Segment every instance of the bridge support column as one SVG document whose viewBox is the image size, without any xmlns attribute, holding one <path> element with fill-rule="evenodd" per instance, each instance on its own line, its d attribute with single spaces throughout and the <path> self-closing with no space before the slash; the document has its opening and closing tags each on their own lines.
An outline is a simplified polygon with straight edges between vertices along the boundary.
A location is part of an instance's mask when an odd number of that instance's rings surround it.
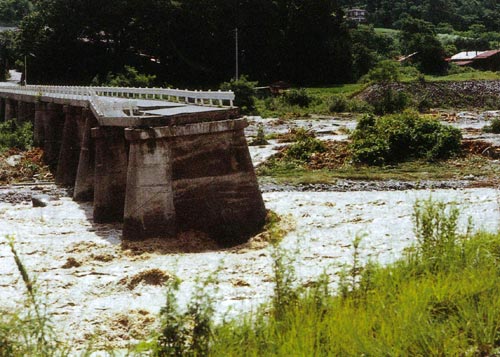
<svg viewBox="0 0 500 357">
<path fill-rule="evenodd" d="M 4 98 L 0 98 L 0 121 L 4 121 L 5 119 L 5 103 L 6 99 Z"/>
<path fill-rule="evenodd" d="M 127 174 L 127 146 L 125 140 L 123 128 L 115 127 L 100 127 L 92 129 L 92 135 L 95 140 L 95 163 L 94 186 L 94 207 L 93 218 L 96 223 L 103 223 L 121 221 L 123 220 Z"/>
<path fill-rule="evenodd" d="M 16 118 L 16 109 L 17 103 L 13 100 L 9 99 L 5 99 L 5 121 L 11 120 L 15 118 Z"/>
<path fill-rule="evenodd" d="M 65 105 L 63 109 L 65 117 L 61 147 L 59 155 L 57 170 L 55 181 L 58 184 L 65 186 L 74 186 L 77 173 L 81 142 L 80 141 L 78 129 L 78 122 L 81 115 L 81 109 L 79 108 Z"/>
<path fill-rule="evenodd" d="M 137 240 L 152 237 L 174 236 L 176 232 L 176 222 L 172 186 L 172 154 L 166 138 L 157 140 L 153 138 L 142 140 L 138 137 L 127 133 L 126 136 L 130 143 L 129 160 L 127 180 L 127 190 L 125 204 L 123 235 L 124 239 Z"/>
<path fill-rule="evenodd" d="M 62 133 L 64 125 L 64 114 L 62 110 L 62 106 L 51 103 L 47 103 L 44 118 L 44 160 L 51 170 L 56 170 L 61 145 Z"/>
<path fill-rule="evenodd" d="M 44 132 L 44 121 L 46 108 L 46 104 L 42 102 L 37 102 L 35 105 L 34 128 L 34 145 L 41 148 L 44 144 L 45 137 Z"/>
<path fill-rule="evenodd" d="M 82 109 L 81 119 L 85 122 L 81 133 L 82 137 L 78 166 L 73 198 L 76 201 L 92 201 L 94 194 L 94 182 L 95 160 L 95 145 L 91 133 L 91 129 L 98 126 L 97 120 L 91 112 L 87 109 Z"/>
<path fill-rule="evenodd" d="M 21 101 L 17 101 L 17 118 L 19 122 L 33 122 L 34 113 L 33 111 L 32 104 L 30 103 L 25 102 Z"/>
<path fill-rule="evenodd" d="M 264 203 L 260 192 L 243 131 L 247 124 L 244 119 L 237 119 L 144 129 L 126 129 L 126 137 L 131 143 L 129 172 L 127 186 L 124 234 L 124 239 L 136 239 L 171 235 L 173 231 L 170 226 L 174 221 L 174 213 L 177 228 L 181 231 L 195 230 L 207 233 L 221 244 L 233 245 L 243 242 L 263 227 L 266 214 Z M 171 189 L 169 181 L 171 175 Z"/>
</svg>

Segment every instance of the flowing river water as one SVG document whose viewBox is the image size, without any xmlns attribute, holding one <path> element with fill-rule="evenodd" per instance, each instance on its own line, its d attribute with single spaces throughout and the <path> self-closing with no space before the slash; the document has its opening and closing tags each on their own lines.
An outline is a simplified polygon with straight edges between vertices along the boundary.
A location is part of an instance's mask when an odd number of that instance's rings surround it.
<svg viewBox="0 0 500 357">
<path fill-rule="evenodd" d="M 140 253 L 124 249 L 121 244 L 121 226 L 117 224 L 94 224 L 91 219 L 92 209 L 91 204 L 80 204 L 73 201 L 62 191 L 51 185 L 0 186 L 0 306 L 3 310 L 21 308 L 26 292 L 5 236 L 14 236 L 16 248 L 29 273 L 36 279 L 43 300 L 62 339 L 82 348 L 91 340 L 104 346 L 124 347 L 138 339 L 147 338 L 149 330 L 157 326 L 159 309 L 165 304 L 165 289 L 162 285 L 136 278 L 148 271 L 162 272 L 164 276 L 175 275 L 182 280 L 178 296 L 181 306 L 186 304 L 199 282 L 211 274 L 216 274 L 217 283 L 212 292 L 216 302 L 216 313 L 219 320 L 254 310 L 261 304 L 269 300 L 273 290 L 272 275 L 272 248 L 268 246 L 218 250 L 203 249 L 198 253 L 167 252 L 154 249 Z M 267 207 L 283 217 L 289 231 L 279 245 L 293 256 L 293 262 L 300 285 L 315 281 L 324 271 L 331 276 L 334 285 L 337 280 L 337 273 L 352 263 L 354 237 L 361 236 L 360 257 L 365 262 L 372 260 L 385 265 L 401 257 L 402 252 L 414 242 L 412 214 L 415 200 L 431 199 L 456 204 L 461 211 L 460 230 L 466 230 L 470 218 L 475 229 L 497 230 L 500 223 L 500 192 L 493 188 L 463 188 L 459 186 L 450 188 L 383 190 L 310 190 L 284 186 L 277 189 L 264 189 L 263 196 Z M 30 196 L 41 192 L 51 197 L 46 207 L 33 207 Z M 256 149 L 252 149 L 254 158 L 259 157 Z"/>
</svg>

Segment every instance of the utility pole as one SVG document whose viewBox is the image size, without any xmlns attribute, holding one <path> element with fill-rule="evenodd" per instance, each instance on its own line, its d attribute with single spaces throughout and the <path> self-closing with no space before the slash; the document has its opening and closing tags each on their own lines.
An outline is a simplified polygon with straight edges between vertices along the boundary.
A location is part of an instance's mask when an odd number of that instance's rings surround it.
<svg viewBox="0 0 500 357">
<path fill-rule="evenodd" d="M 235 28 L 235 80 L 238 81 L 239 77 L 239 58 L 238 39 L 238 28 Z"/>
<path fill-rule="evenodd" d="M 24 59 L 24 83 L 22 84 L 27 85 L 27 57 L 25 54 Z"/>
</svg>

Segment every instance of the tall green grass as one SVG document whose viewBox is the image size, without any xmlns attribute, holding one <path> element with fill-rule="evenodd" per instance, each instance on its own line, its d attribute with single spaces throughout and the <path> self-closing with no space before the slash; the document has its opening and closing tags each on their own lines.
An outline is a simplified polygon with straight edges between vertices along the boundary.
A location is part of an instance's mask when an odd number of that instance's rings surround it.
<svg viewBox="0 0 500 357">
<path fill-rule="evenodd" d="M 29 275 L 15 247 L 13 236 L 6 237 L 17 268 L 24 284 L 26 300 L 23 309 L 13 310 L 7 310 L 0 308 L 0 357 L 49 356 L 67 356 L 70 351 L 59 342 L 53 328 L 49 313 L 47 312 L 41 296 L 37 290 L 37 286 L 35 282 Z"/>
<path fill-rule="evenodd" d="M 272 305 L 256 314 L 226 324 L 216 329 L 210 351 L 212 356 L 330 356 L 436 356 L 440 355 L 463 356 L 484 356 L 500 353 L 500 234 L 476 233 L 459 234 L 457 230 L 458 209 L 431 200 L 417 203 L 414 218 L 418 242 L 400 261 L 386 267 L 369 264 L 363 268 L 351 269 L 336 291 L 330 291 L 328 281 L 321 278 L 316 286 L 300 293 L 300 297 L 289 300 L 274 299 Z M 295 293 L 289 286 L 280 289 L 293 297 Z"/>
</svg>

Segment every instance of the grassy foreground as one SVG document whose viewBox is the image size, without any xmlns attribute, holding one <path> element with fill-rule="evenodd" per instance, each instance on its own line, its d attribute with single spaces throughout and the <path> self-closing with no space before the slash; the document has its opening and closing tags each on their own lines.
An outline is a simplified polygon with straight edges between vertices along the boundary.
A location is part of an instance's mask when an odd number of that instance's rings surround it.
<svg viewBox="0 0 500 357">
<path fill-rule="evenodd" d="M 456 230 L 458 211 L 437 202 L 427 201 L 418 203 L 415 209 L 415 220 L 418 243 L 403 259 L 388 267 L 381 267 L 373 264 L 360 268 L 354 255 L 354 268 L 344 274 L 337 292 L 330 291 L 326 279 L 319 281 L 316 287 L 303 291 L 290 289 L 281 277 L 287 274 L 278 270 L 276 296 L 270 308 L 247 318 L 226 324 L 216 329 L 209 355 L 242 356 L 328 356 L 332 355 L 405 356 L 435 356 L 439 355 L 484 356 L 500 353 L 500 234 L 458 234 Z"/>
</svg>

